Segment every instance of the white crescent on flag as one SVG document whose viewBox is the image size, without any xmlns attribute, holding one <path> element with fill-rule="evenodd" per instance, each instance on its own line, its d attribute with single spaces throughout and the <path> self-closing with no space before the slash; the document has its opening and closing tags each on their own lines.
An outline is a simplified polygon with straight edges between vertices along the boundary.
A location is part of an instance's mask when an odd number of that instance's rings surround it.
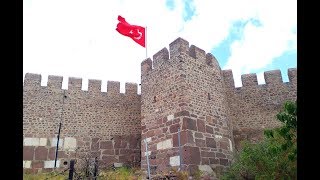
<svg viewBox="0 0 320 180">
<path fill-rule="evenodd" d="M 139 31 L 139 29 L 137 29 L 137 33 L 139 33 L 139 36 L 137 37 L 133 37 L 138 40 L 141 39 L 142 35 L 142 32 Z"/>
</svg>

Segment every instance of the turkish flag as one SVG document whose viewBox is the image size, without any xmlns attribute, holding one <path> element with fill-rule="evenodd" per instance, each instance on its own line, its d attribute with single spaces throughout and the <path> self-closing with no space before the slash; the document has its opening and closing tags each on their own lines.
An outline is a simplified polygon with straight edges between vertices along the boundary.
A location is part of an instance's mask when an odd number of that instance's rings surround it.
<svg viewBox="0 0 320 180">
<path fill-rule="evenodd" d="M 119 22 L 116 29 L 119 33 L 125 36 L 127 36 L 131 38 L 137 43 L 144 47 L 145 47 L 145 28 L 140 26 L 135 25 L 131 25 L 125 21 L 125 18 L 124 18 L 119 15 L 118 18 Z"/>
</svg>

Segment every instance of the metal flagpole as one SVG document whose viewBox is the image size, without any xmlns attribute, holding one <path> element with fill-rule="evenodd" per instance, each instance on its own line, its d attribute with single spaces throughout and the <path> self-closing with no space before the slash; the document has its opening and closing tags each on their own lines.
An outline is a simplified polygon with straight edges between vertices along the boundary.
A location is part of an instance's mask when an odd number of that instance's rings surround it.
<svg viewBox="0 0 320 180">
<path fill-rule="evenodd" d="M 147 25 L 145 28 L 145 42 L 146 56 L 146 60 L 148 58 L 147 53 Z"/>
</svg>

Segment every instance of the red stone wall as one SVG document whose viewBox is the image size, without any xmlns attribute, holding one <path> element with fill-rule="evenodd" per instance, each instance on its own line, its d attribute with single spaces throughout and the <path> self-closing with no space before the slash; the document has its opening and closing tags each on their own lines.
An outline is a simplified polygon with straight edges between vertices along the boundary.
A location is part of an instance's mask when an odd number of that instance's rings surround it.
<svg viewBox="0 0 320 180">
<path fill-rule="evenodd" d="M 32 171 L 51 170 L 55 154 L 56 138 L 60 121 L 62 123 L 61 136 L 61 144 L 59 151 L 59 167 L 63 167 L 63 162 L 73 158 L 79 158 L 87 153 L 92 157 L 98 157 L 102 167 L 118 163 L 134 165 L 140 164 L 144 170 L 147 164 L 144 140 L 148 141 L 148 151 L 152 173 L 167 171 L 180 165 L 180 158 L 178 142 L 178 128 L 181 132 L 182 167 L 192 172 L 198 169 L 209 169 L 214 170 L 217 166 L 226 167 L 230 165 L 234 150 L 239 149 L 241 141 L 245 139 L 256 142 L 263 138 L 263 130 L 281 125 L 275 118 L 285 100 L 296 100 L 297 96 L 296 82 L 297 74 L 296 69 L 288 69 L 289 82 L 283 83 L 280 70 L 264 72 L 266 84 L 258 85 L 256 74 L 248 74 L 242 75 L 242 87 L 235 88 L 231 70 L 222 70 L 214 56 L 193 45 L 189 46 L 189 42 L 179 38 L 169 45 L 169 50 L 165 47 L 153 56 L 153 60 L 147 59 L 141 63 L 141 96 L 137 94 L 137 84 L 126 83 L 125 93 L 120 93 L 120 82 L 109 81 L 107 85 L 107 92 L 101 92 L 101 80 L 89 80 L 88 91 L 82 91 L 82 79 L 76 78 L 69 78 L 67 91 L 62 89 L 62 76 L 49 76 L 47 86 L 41 86 L 41 75 L 27 74 L 25 78 L 23 92 L 23 107 L 24 169 Z"/>
<path fill-rule="evenodd" d="M 229 110 L 226 102 L 224 86 L 219 65 L 213 56 L 194 46 L 189 47 L 189 42 L 179 38 L 169 45 L 169 51 L 165 48 L 153 56 L 153 62 L 150 58 L 142 62 L 142 82 L 141 87 L 142 105 L 141 109 L 142 139 L 148 139 L 148 143 L 150 154 L 150 164 L 154 173 L 164 171 L 180 165 L 171 159 L 179 158 L 178 137 L 178 128 L 181 128 L 182 165 L 184 169 L 192 171 L 196 170 L 201 166 L 229 166 L 232 156 L 233 139 L 230 119 L 228 119 Z M 143 142 L 142 147 L 142 159 L 141 164 L 142 168 L 146 168 L 145 146 Z M 172 141 L 172 145 L 166 145 L 165 148 L 159 148 L 162 142 L 169 142 Z"/>
<path fill-rule="evenodd" d="M 24 143 L 24 161 L 32 161 L 30 167 L 32 169 L 37 168 L 42 169 L 41 161 L 52 161 L 55 144 L 50 144 L 50 139 L 57 137 L 60 120 L 62 123 L 61 133 L 60 137 L 62 141 L 66 138 L 75 138 L 75 144 L 69 143 L 76 148 L 67 149 L 69 156 L 64 156 L 66 150 L 65 145 L 69 146 L 67 141 L 62 142 L 61 152 L 58 157 L 61 163 L 66 159 L 84 156 L 84 153 L 88 153 L 99 158 L 102 166 L 108 166 L 115 162 L 131 164 L 139 164 L 140 158 L 140 140 L 141 136 L 140 113 L 140 95 L 137 94 L 137 84 L 126 83 L 126 88 L 125 93 L 120 93 L 120 83 L 109 81 L 107 85 L 107 92 L 101 92 L 101 81 L 97 80 L 89 80 L 89 84 L 88 91 L 81 90 L 82 84 L 82 79 L 76 78 L 69 78 L 67 90 L 61 89 L 62 83 L 62 77 L 56 76 L 49 76 L 48 82 L 47 86 L 41 86 L 41 76 L 34 74 L 27 74 L 25 78 L 23 92 L 23 134 L 24 138 L 47 138 L 47 143 L 40 146 L 36 143 L 35 145 Z"/>
<path fill-rule="evenodd" d="M 245 140 L 256 141 L 259 139 L 263 138 L 263 130 L 280 126 L 281 122 L 276 119 L 276 114 L 280 112 L 285 101 L 289 100 L 296 101 L 297 95 L 297 71 L 294 67 L 288 70 L 289 82 L 283 82 L 281 72 L 280 70 L 268 71 L 264 73 L 265 84 L 258 84 L 256 74 L 246 74 L 242 75 L 242 87 L 235 88 L 232 72 L 231 70 L 224 70 L 223 74 L 226 87 L 227 99 L 230 110 L 230 118 L 232 119 L 237 149 L 239 149 L 240 141 Z"/>
</svg>

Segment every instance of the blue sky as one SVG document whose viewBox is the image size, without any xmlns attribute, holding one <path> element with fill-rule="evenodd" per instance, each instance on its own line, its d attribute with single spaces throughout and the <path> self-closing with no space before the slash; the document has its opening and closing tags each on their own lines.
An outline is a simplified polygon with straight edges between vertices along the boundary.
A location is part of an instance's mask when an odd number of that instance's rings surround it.
<svg viewBox="0 0 320 180">
<path fill-rule="evenodd" d="M 186 39 L 189 43 L 212 53 L 217 59 L 222 69 L 232 69 L 236 87 L 241 87 L 241 74 L 256 73 L 258 77 L 258 84 L 264 84 L 263 71 L 281 69 L 284 83 L 288 81 L 287 69 L 297 67 L 296 27 L 297 11 L 295 0 L 284 0 L 280 1 L 272 0 L 226 0 L 222 1 L 214 0 L 134 0 L 117 0 L 113 1 L 95 0 L 91 1 L 79 0 L 23 0 L 23 10 L 23 69 L 24 73 L 34 73 L 42 75 L 42 85 L 46 85 L 48 75 L 59 75 L 64 77 L 63 89 L 67 89 L 67 77 L 79 77 L 83 79 L 83 90 L 87 90 L 88 79 L 97 79 L 102 80 L 102 91 L 106 91 L 106 84 L 107 80 L 120 81 L 121 92 L 124 92 L 124 83 L 129 82 L 140 83 L 140 64 L 145 58 L 145 49 L 133 42 L 130 38 L 121 35 L 115 30 L 118 15 L 123 16 L 129 23 L 142 26 L 147 26 L 148 32 L 147 36 L 148 58 L 164 47 L 168 47 L 170 43 L 178 37 Z"/>
</svg>

